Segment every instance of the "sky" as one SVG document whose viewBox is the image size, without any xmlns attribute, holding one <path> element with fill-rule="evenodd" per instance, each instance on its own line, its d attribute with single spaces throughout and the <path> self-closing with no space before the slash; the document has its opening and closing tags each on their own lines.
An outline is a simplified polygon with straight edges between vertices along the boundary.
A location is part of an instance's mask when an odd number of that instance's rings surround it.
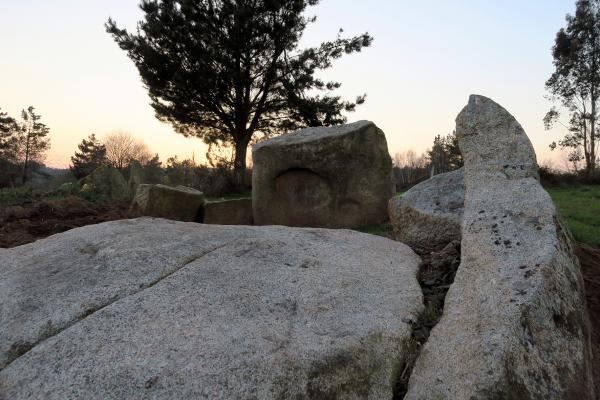
<svg viewBox="0 0 600 400">
<path fill-rule="evenodd" d="M 548 145 L 565 133 L 559 130 L 545 131 L 542 119 L 552 104 L 545 99 L 544 83 L 553 71 L 551 50 L 556 32 L 565 25 L 565 15 L 574 11 L 574 0 L 430 0 L 322 0 L 318 6 L 309 8 L 308 14 L 317 16 L 317 22 L 308 27 L 300 46 L 311 46 L 334 38 L 341 27 L 347 36 L 369 32 L 374 38 L 374 44 L 362 52 L 343 57 L 320 76 L 342 82 L 339 94 L 351 100 L 366 92 L 368 101 L 348 116 L 349 122 L 364 119 L 373 121 L 385 132 L 391 155 L 410 149 L 420 153 L 431 146 L 434 136 L 453 132 L 455 118 L 473 93 L 491 97 L 514 115 L 531 138 L 540 163 L 562 164 L 562 155 L 550 152 Z M 147 143 L 153 153 L 158 153 L 162 160 L 174 155 L 203 161 L 206 147 L 198 138 L 185 138 L 155 118 L 147 93 L 132 62 L 105 31 L 104 24 L 110 16 L 122 27 L 133 29 L 142 16 L 137 0 L 0 0 L 0 108 L 17 118 L 22 109 L 32 104 L 51 130 L 52 147 L 45 161 L 52 167 L 66 167 L 82 139 L 92 133 L 100 137 L 116 130 L 129 132 Z"/>
</svg>

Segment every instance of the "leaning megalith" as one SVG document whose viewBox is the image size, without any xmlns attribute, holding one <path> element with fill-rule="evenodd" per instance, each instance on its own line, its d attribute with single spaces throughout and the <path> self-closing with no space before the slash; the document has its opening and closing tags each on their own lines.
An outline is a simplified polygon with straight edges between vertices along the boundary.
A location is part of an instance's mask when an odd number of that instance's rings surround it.
<svg viewBox="0 0 600 400">
<path fill-rule="evenodd" d="M 139 184 L 132 204 L 132 209 L 142 215 L 181 221 L 188 222 L 202 222 L 202 208 L 205 202 L 204 194 L 196 189 L 183 186 L 172 187 L 160 184 Z"/>
<path fill-rule="evenodd" d="M 307 128 L 292 134 L 280 136 L 257 144 L 253 149 L 253 180 L 252 191 L 254 220 L 256 225 L 280 225 L 310 227 L 349 228 L 381 223 L 387 219 L 387 203 L 394 193 L 391 162 L 384 133 L 371 122 L 361 121 L 355 123 L 331 127 Z"/>
<path fill-rule="evenodd" d="M 574 255 L 569 233 L 561 220 L 551 199 L 537 180 L 537 166 L 534 150 L 522 127 L 507 111 L 490 99 L 480 96 L 471 96 L 468 104 L 457 117 L 456 133 L 465 162 L 465 201 L 462 226 L 461 263 L 446 297 L 443 315 L 422 350 L 411 375 L 406 399 L 567 399 L 590 400 L 594 398 L 591 374 L 589 324 L 586 312 L 582 278 L 578 262 Z"/>
<path fill-rule="evenodd" d="M 460 226 L 462 219 L 464 200 L 464 174 L 462 169 L 438 175 L 416 185 L 402 195 L 394 197 L 389 201 L 388 210 L 390 221 L 393 227 L 394 238 L 423 253 L 440 250 L 449 243 L 461 239 Z"/>
<path fill-rule="evenodd" d="M 76 399 L 392 399 L 395 379 L 406 356 L 402 343 L 410 336 L 411 324 L 423 307 L 421 290 L 415 276 L 421 259 L 406 245 L 379 237 L 346 230 L 302 229 L 295 228 L 209 225 L 143 218 L 82 227 L 13 249 L 0 249 L 0 399 Z"/>
</svg>

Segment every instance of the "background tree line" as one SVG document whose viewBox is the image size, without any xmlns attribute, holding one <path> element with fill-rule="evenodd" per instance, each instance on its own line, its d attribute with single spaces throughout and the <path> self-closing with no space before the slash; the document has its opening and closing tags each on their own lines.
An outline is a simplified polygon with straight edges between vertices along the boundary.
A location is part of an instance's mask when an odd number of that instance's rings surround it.
<svg viewBox="0 0 600 400">
<path fill-rule="evenodd" d="M 70 171 L 75 179 L 79 180 L 91 174 L 98 168 L 102 166 L 107 166 L 117 169 L 127 180 L 133 163 L 138 163 L 144 178 L 144 183 L 162 183 L 172 185 L 182 185 L 195 188 L 202 191 L 209 197 L 219 197 L 231 194 L 236 191 L 236 187 L 231 170 L 232 165 L 231 152 L 216 146 L 210 146 L 206 154 L 207 163 L 198 163 L 193 156 L 191 159 L 180 159 L 176 156 L 168 158 L 164 164 L 157 154 L 152 154 L 144 142 L 125 132 L 118 131 L 106 135 L 100 140 L 93 134 L 83 139 L 75 153 L 71 158 Z M 246 175 L 246 183 L 250 181 Z"/>
<path fill-rule="evenodd" d="M 146 144 L 129 133 L 120 131 L 116 131 L 106 135 L 101 142 L 96 138 L 95 134 L 91 134 L 88 138 L 83 139 L 78 146 L 78 150 L 71 158 L 71 163 L 70 170 L 75 178 L 80 179 L 90 174 L 97 168 L 103 165 L 107 165 L 116 168 L 122 172 L 129 168 L 133 161 L 137 161 L 144 167 L 152 168 L 160 165 L 158 154 L 152 154 Z"/>
<path fill-rule="evenodd" d="M 412 150 L 396 153 L 393 161 L 397 190 L 403 191 L 435 175 L 452 171 L 461 168 L 464 164 L 455 133 L 452 133 L 445 136 L 440 135 L 436 135 L 431 148 L 419 155 Z"/>
</svg>

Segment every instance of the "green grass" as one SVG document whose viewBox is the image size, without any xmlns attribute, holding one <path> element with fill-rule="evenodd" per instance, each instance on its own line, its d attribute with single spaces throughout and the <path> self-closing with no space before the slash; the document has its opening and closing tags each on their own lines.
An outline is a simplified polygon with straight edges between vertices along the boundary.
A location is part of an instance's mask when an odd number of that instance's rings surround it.
<svg viewBox="0 0 600 400">
<path fill-rule="evenodd" d="M 0 207 L 24 205 L 40 201 L 55 200 L 62 199 L 71 196 L 77 196 L 91 200 L 95 200 L 89 197 L 84 196 L 80 191 L 79 185 L 75 182 L 66 182 L 57 189 L 49 192 L 40 191 L 25 187 L 15 188 L 4 188 L 0 189 Z"/>
<path fill-rule="evenodd" d="M 28 203 L 39 200 L 41 196 L 39 193 L 35 192 L 30 189 L 26 188 L 4 188 L 0 190 L 0 207 L 23 204 Z"/>
<path fill-rule="evenodd" d="M 594 247 L 600 248 L 600 185 L 593 186 L 587 185 L 555 188 L 546 188 L 565 219 L 573 235 L 576 240 Z"/>
<path fill-rule="evenodd" d="M 356 229 L 357 231 L 374 235 L 382 236 L 387 237 L 392 232 L 393 228 L 391 224 L 389 223 L 383 223 L 385 224 L 377 225 L 367 226 Z"/>
</svg>

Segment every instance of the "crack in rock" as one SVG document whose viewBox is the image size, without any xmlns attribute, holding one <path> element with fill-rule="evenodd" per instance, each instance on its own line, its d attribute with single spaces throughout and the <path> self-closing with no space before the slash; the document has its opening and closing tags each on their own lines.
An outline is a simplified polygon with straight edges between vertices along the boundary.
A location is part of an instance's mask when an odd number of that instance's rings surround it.
<svg viewBox="0 0 600 400">
<path fill-rule="evenodd" d="M 71 322 L 59 327 L 55 327 L 49 326 L 47 330 L 43 332 L 35 342 L 19 341 L 12 344 L 8 354 L 8 359 L 6 365 L 0 369 L 0 372 L 25 355 L 42 343 L 56 336 L 84 320 L 94 314 L 110 306 L 119 301 L 138 294 L 145 290 L 149 289 L 178 272 L 190 264 L 231 244 L 231 241 L 198 255 L 194 255 L 187 258 L 177 267 L 166 274 L 161 276 L 149 283 L 139 286 L 138 289 L 121 296 L 115 295 L 105 303 L 90 307 L 84 311 L 81 315 L 75 317 Z"/>
<path fill-rule="evenodd" d="M 415 364 L 423 347 L 427 341 L 432 330 L 442 317 L 445 298 L 448 291 L 453 282 L 460 263 L 460 241 L 452 241 L 440 251 L 427 254 L 421 254 L 423 261 L 420 267 L 417 277 L 423 293 L 424 310 L 417 316 L 417 321 L 407 321 L 411 326 L 411 337 L 401 343 L 402 353 L 404 359 L 396 369 L 395 383 L 393 394 L 393 400 L 402 400 L 408 392 L 408 384 Z"/>
</svg>

